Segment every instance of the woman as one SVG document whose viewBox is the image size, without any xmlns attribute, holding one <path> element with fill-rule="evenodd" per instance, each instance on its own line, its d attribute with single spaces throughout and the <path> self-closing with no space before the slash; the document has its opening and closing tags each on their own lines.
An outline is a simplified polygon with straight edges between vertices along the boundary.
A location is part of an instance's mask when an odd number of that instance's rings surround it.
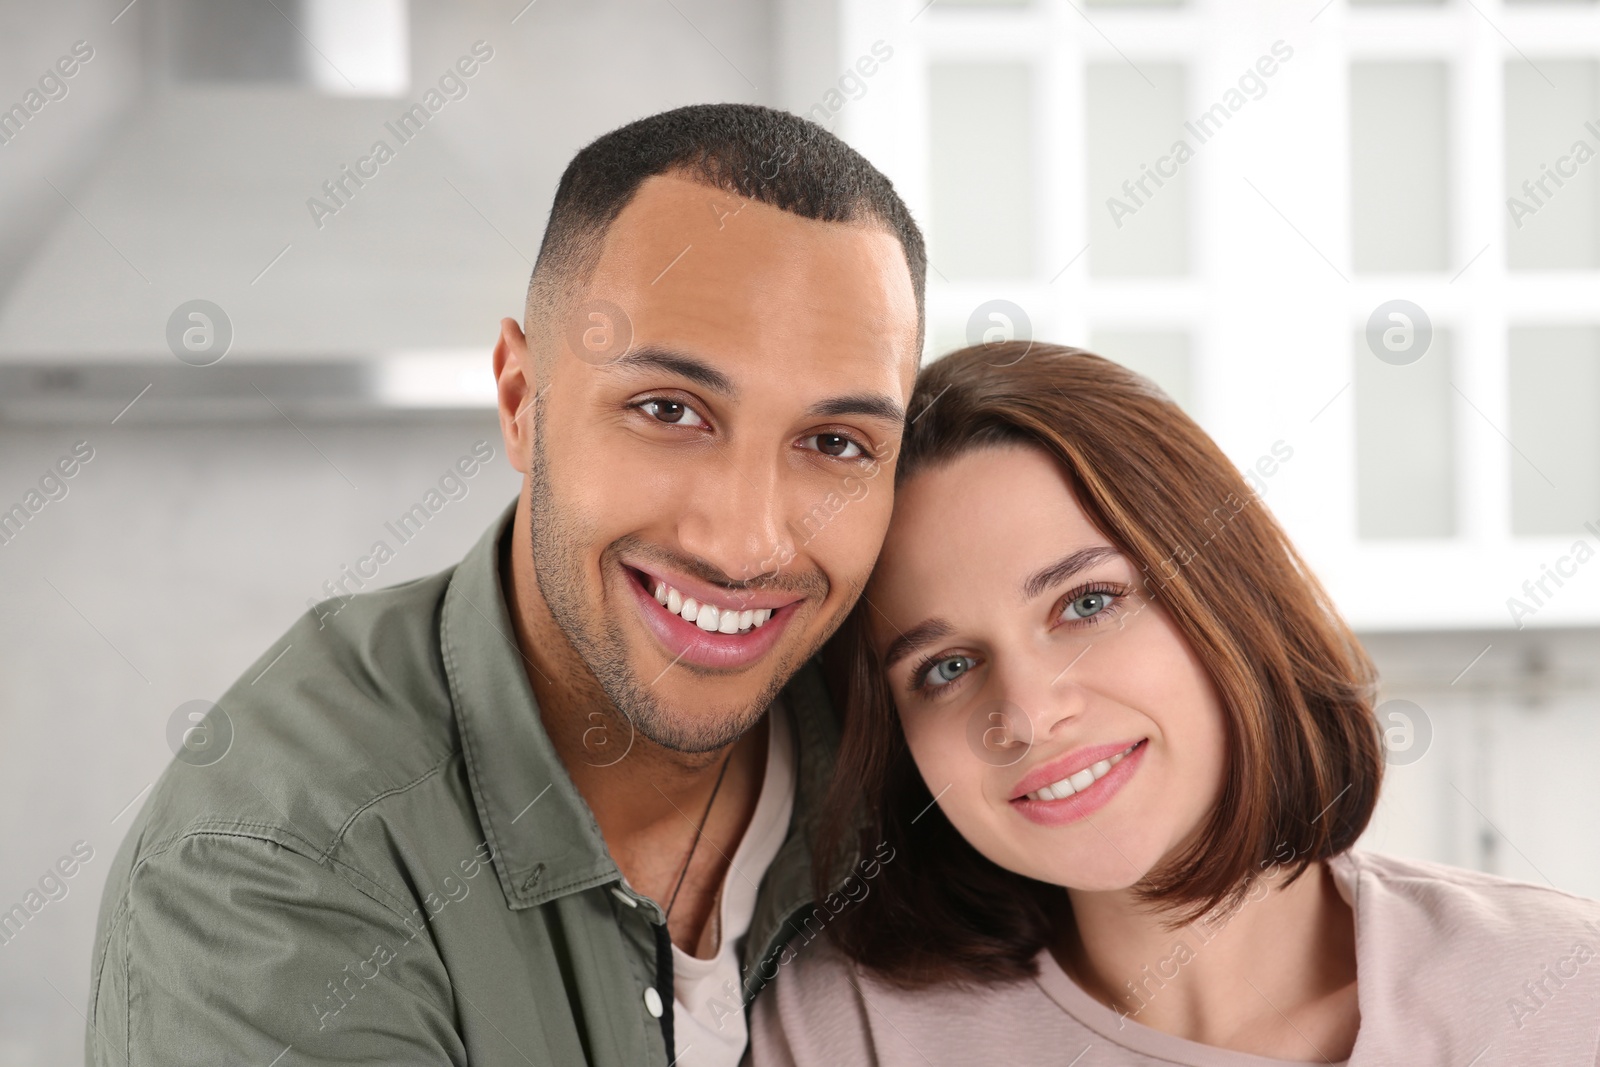
<svg viewBox="0 0 1600 1067">
<path fill-rule="evenodd" d="M 815 912 L 754 1009 L 752 1060 L 767 1065 L 1120 1064 L 1594 1064 L 1600 1028 L 1600 905 L 1553 889 L 1351 849 L 1374 810 L 1383 764 L 1369 660 L 1279 526 L 1218 447 L 1149 381 L 1085 351 L 1025 344 L 960 350 L 922 372 L 899 462 L 895 513 L 876 573 L 829 652 L 832 679 L 845 719 L 831 824 L 816 855 L 837 856 L 846 842 L 865 857 L 841 889 L 851 902 Z"/>
</svg>

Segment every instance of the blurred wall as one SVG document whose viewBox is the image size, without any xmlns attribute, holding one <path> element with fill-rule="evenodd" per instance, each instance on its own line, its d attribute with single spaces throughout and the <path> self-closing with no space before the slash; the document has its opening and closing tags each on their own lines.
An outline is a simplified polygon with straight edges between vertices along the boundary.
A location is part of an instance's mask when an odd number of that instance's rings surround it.
<svg viewBox="0 0 1600 1067">
<path fill-rule="evenodd" d="M 142 19 L 131 14 L 110 24 L 117 10 L 98 0 L 62 0 L 46 5 L 29 5 L 10 0 L 0 9 L 0 108 L 15 105 L 81 40 L 94 58 L 79 65 L 72 78 L 62 79 L 66 94 L 46 104 L 12 140 L 0 146 L 0 293 L 4 292 L 53 224 L 71 210 L 60 194 L 73 197 L 115 135 L 117 121 L 143 93 L 145 48 Z"/>
</svg>

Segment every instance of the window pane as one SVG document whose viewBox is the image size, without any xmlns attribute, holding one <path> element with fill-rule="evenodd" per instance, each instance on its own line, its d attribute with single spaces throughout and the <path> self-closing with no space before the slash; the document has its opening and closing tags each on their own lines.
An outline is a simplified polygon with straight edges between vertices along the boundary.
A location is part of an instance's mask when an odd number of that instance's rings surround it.
<svg viewBox="0 0 1600 1067">
<path fill-rule="evenodd" d="M 1507 264 L 1513 270 L 1582 269 L 1600 267 L 1600 163 L 1594 160 L 1600 137 L 1586 121 L 1598 114 L 1600 67 L 1594 60 L 1555 60 L 1535 56 L 1537 68 L 1518 58 L 1505 64 L 1505 176 L 1507 203 Z"/>
<path fill-rule="evenodd" d="M 1185 127 L 1185 68 L 1176 64 L 1142 63 L 1138 69 L 1121 60 L 1086 64 L 1086 157 L 1090 203 L 1090 274 L 1099 276 L 1180 275 L 1188 271 L 1189 200 L 1187 158 L 1197 146 Z M 1185 142 L 1186 151 L 1173 151 L 1178 142 Z"/>
<path fill-rule="evenodd" d="M 1515 448 L 1510 458 L 1513 532 L 1516 536 L 1577 535 L 1585 521 L 1600 521 L 1600 329 L 1584 326 L 1515 327 L 1509 331 L 1508 361 L 1510 414 L 1508 435 Z"/>
<path fill-rule="evenodd" d="M 930 123 L 932 234 L 930 253 L 935 268 L 947 278 L 1027 277 L 1033 273 L 1033 121 L 1031 69 L 1016 63 L 962 64 L 941 63 L 930 66 Z"/>
<path fill-rule="evenodd" d="M 1455 490 L 1452 391 L 1450 384 L 1451 349 L 1449 333 L 1436 328 L 1426 354 L 1415 362 L 1397 366 L 1379 360 L 1369 348 L 1364 333 L 1356 336 L 1354 385 L 1356 422 L 1358 535 L 1364 539 L 1449 537 L 1455 534 Z"/>
<path fill-rule="evenodd" d="M 1447 103 L 1447 67 L 1437 62 L 1406 63 L 1372 62 L 1351 65 L 1352 240 L 1354 269 L 1363 272 L 1418 271 L 1444 270 L 1448 260 Z"/>
</svg>

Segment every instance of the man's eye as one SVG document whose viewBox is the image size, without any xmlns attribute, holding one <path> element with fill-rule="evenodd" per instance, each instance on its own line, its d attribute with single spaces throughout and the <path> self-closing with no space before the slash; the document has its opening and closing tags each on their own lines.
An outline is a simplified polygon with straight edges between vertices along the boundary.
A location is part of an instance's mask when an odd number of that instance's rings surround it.
<svg viewBox="0 0 1600 1067">
<path fill-rule="evenodd" d="M 833 458 L 857 458 L 866 454 L 864 449 L 859 443 L 844 435 L 832 433 L 823 433 L 810 436 L 804 439 L 805 446 Z"/>
<path fill-rule="evenodd" d="M 659 398 L 653 398 L 636 405 L 658 421 L 672 425 L 697 427 L 706 425 L 705 421 L 691 408 L 681 401 Z"/>
</svg>

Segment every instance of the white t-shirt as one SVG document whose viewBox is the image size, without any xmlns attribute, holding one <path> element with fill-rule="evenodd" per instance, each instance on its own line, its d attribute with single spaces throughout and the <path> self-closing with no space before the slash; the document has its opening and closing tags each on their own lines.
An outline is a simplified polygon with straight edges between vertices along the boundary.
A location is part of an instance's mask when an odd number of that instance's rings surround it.
<svg viewBox="0 0 1600 1067">
<path fill-rule="evenodd" d="M 794 746 L 788 714 L 781 699 L 769 711 L 769 742 L 762 787 L 750 823 L 733 856 L 723 885 L 718 916 L 721 937 L 717 955 L 703 960 L 673 946 L 675 1067 L 736 1067 L 745 1051 L 748 1035 L 740 983 L 741 950 L 755 910 L 758 886 L 783 843 L 793 810 L 795 781 Z"/>
</svg>

